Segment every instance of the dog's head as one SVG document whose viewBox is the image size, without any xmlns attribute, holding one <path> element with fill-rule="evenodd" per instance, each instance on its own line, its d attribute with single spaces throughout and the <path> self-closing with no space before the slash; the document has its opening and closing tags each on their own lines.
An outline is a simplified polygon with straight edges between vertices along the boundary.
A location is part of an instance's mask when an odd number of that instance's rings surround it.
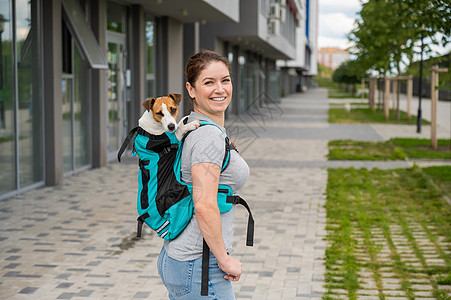
<svg viewBox="0 0 451 300">
<path fill-rule="evenodd" d="M 179 112 L 178 106 L 182 99 L 182 95 L 178 94 L 169 94 L 168 96 L 156 98 L 152 98 L 147 100 L 142 104 L 145 109 L 150 113 L 152 113 L 154 120 L 161 123 L 166 131 L 172 132 L 177 129 L 177 124 L 176 119 Z"/>
</svg>

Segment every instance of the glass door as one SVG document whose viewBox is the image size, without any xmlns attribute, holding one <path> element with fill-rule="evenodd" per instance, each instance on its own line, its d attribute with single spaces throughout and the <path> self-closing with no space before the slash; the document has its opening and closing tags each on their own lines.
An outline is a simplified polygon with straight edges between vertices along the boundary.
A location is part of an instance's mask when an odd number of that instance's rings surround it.
<svg viewBox="0 0 451 300">
<path fill-rule="evenodd" d="M 126 125 L 125 96 L 125 61 L 124 57 L 125 53 L 125 37 L 110 33 L 108 37 L 108 52 L 107 56 L 108 62 L 107 94 L 108 120 L 108 154 L 109 160 L 115 158 L 125 136 Z"/>
</svg>

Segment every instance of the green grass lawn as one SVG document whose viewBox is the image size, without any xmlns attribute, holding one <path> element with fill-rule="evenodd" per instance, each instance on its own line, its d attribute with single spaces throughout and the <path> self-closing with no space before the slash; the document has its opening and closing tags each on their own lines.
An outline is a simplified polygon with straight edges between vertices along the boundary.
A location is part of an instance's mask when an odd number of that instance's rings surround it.
<svg viewBox="0 0 451 300">
<path fill-rule="evenodd" d="M 410 299 L 417 299 L 425 294 L 437 299 L 448 299 L 451 292 L 451 208 L 443 196 L 451 197 L 451 166 L 421 169 L 417 168 L 392 170 L 340 169 L 330 169 L 327 188 L 327 236 L 328 246 L 326 250 L 326 292 L 322 299 L 341 299 L 343 294 L 350 299 L 357 299 L 365 295 L 379 299 L 389 297 L 394 289 L 401 291 L 403 297 Z M 387 281 L 394 286 L 387 289 Z"/>
<path fill-rule="evenodd" d="M 433 181 L 433 183 L 437 185 L 439 189 L 443 191 L 448 198 L 451 198 L 451 171 L 450 167 L 446 168 L 447 167 L 433 166 L 435 167 L 431 167 L 423 169 L 423 172 L 429 176 Z"/>
<path fill-rule="evenodd" d="M 340 89 L 336 88 L 329 88 L 328 91 L 328 98 L 332 98 L 339 99 L 348 98 L 359 99 L 362 97 L 359 95 L 355 94 L 353 95 L 352 93 L 345 90 Z"/>
<path fill-rule="evenodd" d="M 390 110 L 389 120 L 385 120 L 384 110 L 378 109 L 373 111 L 368 108 L 357 108 L 353 107 L 349 113 L 343 108 L 329 108 L 329 123 L 345 123 L 349 124 L 362 123 L 379 123 L 402 124 L 408 124 L 412 125 L 416 124 L 417 117 L 412 115 L 411 121 L 407 120 L 407 115 L 405 111 L 400 111 L 400 120 L 396 120 L 396 112 Z M 431 123 L 423 119 L 422 124 L 426 125 Z"/>
<path fill-rule="evenodd" d="M 412 158 L 442 159 L 451 159 L 451 140 L 447 139 L 438 139 L 437 141 L 438 147 L 437 151 L 432 148 L 430 139 L 424 139 L 402 138 L 395 138 L 390 140 L 397 146 L 400 147 L 407 157 Z"/>
<path fill-rule="evenodd" d="M 441 139 L 437 140 L 439 148 L 435 150 L 431 147 L 431 143 L 429 139 L 399 138 L 395 138 L 385 142 L 368 142 L 348 140 L 337 140 L 329 142 L 329 152 L 328 156 L 329 160 L 370 160 L 374 161 L 379 160 L 403 160 L 407 158 L 416 159 L 451 159 L 451 142 L 447 139 Z"/>
</svg>

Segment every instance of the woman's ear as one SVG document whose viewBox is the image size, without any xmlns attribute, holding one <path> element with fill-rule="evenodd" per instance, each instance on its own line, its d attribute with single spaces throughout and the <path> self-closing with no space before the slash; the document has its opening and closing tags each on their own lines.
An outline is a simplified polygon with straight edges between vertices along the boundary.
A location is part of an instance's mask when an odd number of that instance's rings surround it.
<svg viewBox="0 0 451 300">
<path fill-rule="evenodd" d="M 186 88 L 188 92 L 190 97 L 193 99 L 195 98 L 194 89 L 189 82 L 186 82 Z"/>
</svg>

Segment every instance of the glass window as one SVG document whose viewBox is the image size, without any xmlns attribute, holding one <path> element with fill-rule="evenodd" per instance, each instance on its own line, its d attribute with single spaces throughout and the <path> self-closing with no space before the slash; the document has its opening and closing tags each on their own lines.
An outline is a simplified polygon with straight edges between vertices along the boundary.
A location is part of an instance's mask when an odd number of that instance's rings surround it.
<svg viewBox="0 0 451 300">
<path fill-rule="evenodd" d="M 12 19 L 12 12 L 11 1 L 2 1 L 2 5 L 0 5 L 0 195 L 7 193 L 16 189 L 15 150 L 15 136 L 14 125 L 15 121 L 14 112 L 15 108 L 14 97 L 14 78 L 13 55 Z"/>
<path fill-rule="evenodd" d="M 65 173 L 71 172 L 90 165 L 91 161 L 91 144 L 90 140 L 91 136 L 89 129 L 90 125 L 90 109 L 89 84 L 90 73 L 88 67 L 87 61 L 83 60 L 79 49 L 71 33 L 68 29 L 64 20 L 62 29 L 63 35 L 63 70 L 62 87 L 63 133 L 63 168 Z"/>
<path fill-rule="evenodd" d="M 145 76 L 146 80 L 146 97 L 155 97 L 156 92 L 155 89 L 155 24 L 153 20 L 147 19 L 145 27 L 145 38 L 146 68 L 146 72 Z"/>
<path fill-rule="evenodd" d="M 75 164 L 75 168 L 77 169 L 91 164 L 91 136 L 89 128 L 90 128 L 90 103 L 88 79 L 90 75 L 86 62 L 82 58 L 78 47 L 74 47 L 74 79 L 73 124 Z"/>
<path fill-rule="evenodd" d="M 12 13 L 12 1 L 2 0 L 0 7 L 0 158 L 0 195 L 16 191 L 43 180 L 43 148 L 42 118 L 41 75 L 39 37 L 39 32 L 37 16 L 39 1 L 15 0 L 15 14 Z"/>
<path fill-rule="evenodd" d="M 273 101 L 278 102 L 279 100 L 279 78 L 280 76 L 279 71 L 275 70 L 271 70 L 270 72 L 269 70 L 269 84 L 268 91 L 269 95 Z"/>
<path fill-rule="evenodd" d="M 121 33 L 125 33 L 125 20 L 123 10 L 123 6 L 117 3 L 116 3 L 109 1 L 107 5 L 107 13 L 108 17 L 107 22 L 107 30 L 110 31 Z"/>
<path fill-rule="evenodd" d="M 118 44 L 112 43 L 108 43 L 108 55 L 107 53 L 109 67 L 108 74 L 108 84 L 107 82 L 108 90 L 108 129 L 109 131 L 108 140 L 109 151 L 115 151 L 119 146 L 119 135 L 120 125 L 121 109 L 122 105 L 121 101 L 118 101 L 118 96 L 119 69 L 119 53 Z"/>
<path fill-rule="evenodd" d="M 86 18 L 81 7 L 75 1 L 67 0 L 62 0 L 62 2 L 68 27 L 70 28 L 72 33 L 77 40 L 77 44 L 82 48 L 79 48 L 83 51 L 84 55 L 92 68 L 106 69 L 106 65 L 105 58 L 102 51 L 99 46 L 98 42 L 89 26 L 86 21 Z M 86 4 L 85 7 L 86 10 Z"/>
<path fill-rule="evenodd" d="M 112 160 L 116 157 L 117 151 L 120 147 L 127 131 L 129 119 L 127 117 L 130 113 L 130 102 L 126 101 L 126 94 L 130 95 L 130 90 L 127 85 L 126 79 L 127 65 L 127 55 L 126 51 L 127 37 L 125 34 L 119 34 L 127 31 L 125 27 L 126 25 L 125 21 L 126 19 L 127 7 L 113 2 L 108 2 L 107 7 L 108 32 L 107 33 L 107 61 L 108 65 L 107 84 L 107 92 L 108 122 L 107 127 L 108 133 L 108 142 L 107 146 L 108 154 L 108 160 Z M 111 24 L 122 22 L 118 27 L 111 27 Z"/>
<path fill-rule="evenodd" d="M 231 51 L 230 50 L 227 54 L 227 57 L 229 61 L 231 68 L 230 73 L 231 71 L 232 84 L 235 85 L 236 76 L 236 70 L 234 69 L 235 65 L 233 52 Z M 237 100 L 238 99 L 236 95 L 238 90 L 236 86 L 234 86 L 233 92 L 232 99 L 231 103 L 229 104 L 228 111 L 230 113 L 236 113 L 235 110 L 235 105 L 234 105 Z"/>
<path fill-rule="evenodd" d="M 62 101 L 63 123 L 62 133 L 63 135 L 63 169 L 65 173 L 69 172 L 73 169 L 72 162 L 72 128 L 71 124 L 72 118 L 72 84 L 73 80 L 71 75 L 65 75 L 65 79 L 63 76 L 62 85 Z"/>
<path fill-rule="evenodd" d="M 38 24 L 36 16 L 37 11 L 37 1 L 21 0 L 16 0 L 16 48 L 17 70 L 18 125 L 19 175 L 19 179 L 20 187 L 24 187 L 39 181 L 43 181 L 43 173 L 42 144 L 43 140 L 42 127 L 42 113 L 40 64 L 41 58 L 38 43 L 39 39 L 38 36 L 39 32 L 37 24 Z"/>
<path fill-rule="evenodd" d="M 239 65 L 240 69 L 240 78 L 241 82 L 240 89 L 240 113 L 245 111 L 247 106 L 248 97 L 247 92 L 248 89 L 247 78 L 246 58 L 244 55 L 240 55 L 238 58 Z"/>
</svg>

